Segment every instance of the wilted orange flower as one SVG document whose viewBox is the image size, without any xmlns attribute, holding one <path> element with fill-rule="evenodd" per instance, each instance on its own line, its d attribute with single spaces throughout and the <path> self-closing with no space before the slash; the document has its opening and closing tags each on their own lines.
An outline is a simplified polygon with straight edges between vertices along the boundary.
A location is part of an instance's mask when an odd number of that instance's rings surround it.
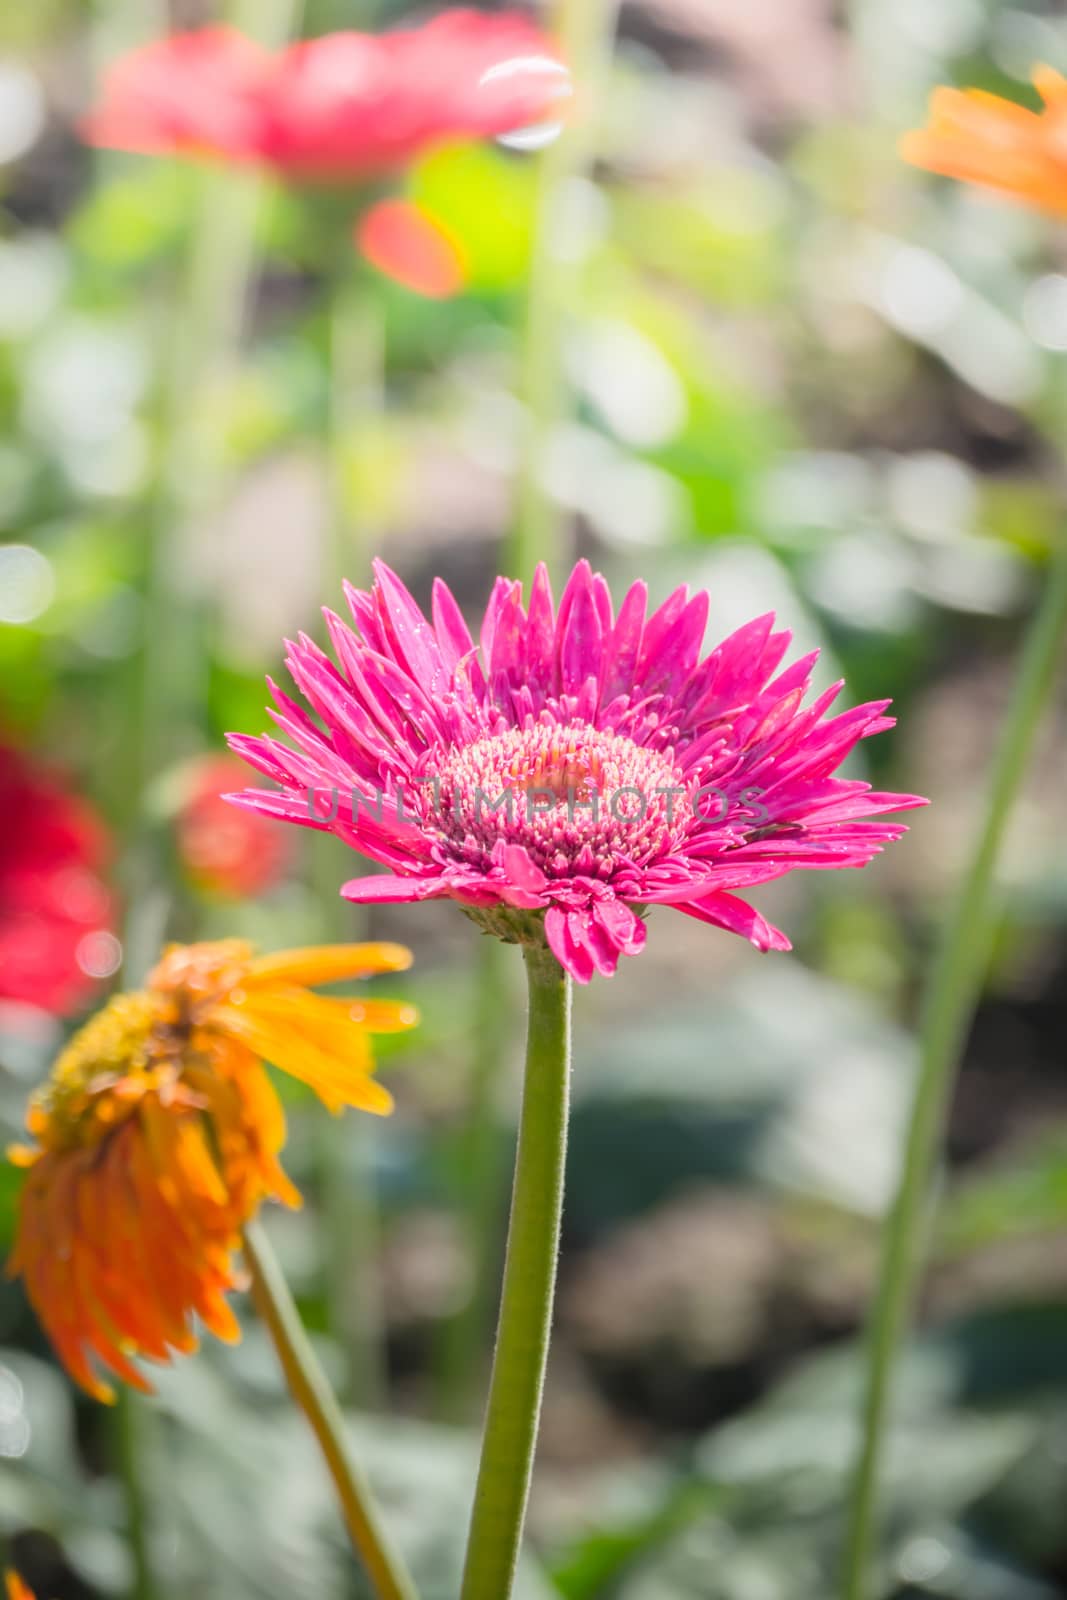
<svg viewBox="0 0 1067 1600">
<path fill-rule="evenodd" d="M 413 1007 L 394 1001 L 326 998 L 306 986 L 407 968 L 410 952 L 392 944 L 324 946 L 259 956 L 239 940 L 169 948 L 142 991 L 115 996 L 70 1042 L 28 1110 L 27 1127 L 36 1144 L 11 1150 L 12 1160 L 29 1168 L 8 1275 L 22 1275 L 30 1301 L 69 1373 L 98 1400 L 113 1400 L 113 1390 L 94 1372 L 91 1357 L 140 1390 L 150 1388 L 132 1356 L 165 1362 L 196 1347 L 194 1317 L 222 1339 L 235 1340 L 240 1328 L 224 1296 L 241 1282 L 234 1258 L 243 1228 L 266 1197 L 297 1207 L 301 1199 L 277 1160 L 285 1138 L 284 1113 L 262 1064 L 268 1061 L 309 1085 L 333 1112 L 351 1106 L 383 1115 L 392 1108 L 391 1096 L 374 1078 L 369 1034 L 405 1030 L 417 1020 Z"/>
<path fill-rule="evenodd" d="M 7 1600 L 36 1600 L 33 1592 L 14 1570 L 8 1569 L 5 1573 L 5 1583 Z"/>
<path fill-rule="evenodd" d="M 904 136 L 900 146 L 903 157 L 914 164 L 947 176 L 994 189 L 1041 210 L 1067 216 L 1067 79 L 1047 66 L 1037 66 L 1031 75 L 1044 107 L 1038 112 L 987 92 L 940 87 L 932 94 L 928 126 Z"/>
</svg>

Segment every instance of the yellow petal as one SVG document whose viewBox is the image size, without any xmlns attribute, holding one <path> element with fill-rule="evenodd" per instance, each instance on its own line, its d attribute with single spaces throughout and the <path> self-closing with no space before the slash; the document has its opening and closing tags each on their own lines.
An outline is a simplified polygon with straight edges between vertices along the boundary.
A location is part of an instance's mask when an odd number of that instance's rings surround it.
<svg viewBox="0 0 1067 1600">
<path fill-rule="evenodd" d="M 393 943 L 365 943 L 308 947 L 279 952 L 255 958 L 249 964 L 245 981 L 250 988 L 273 984 L 312 986 L 382 973 L 408 970 L 413 958 L 409 949 Z"/>
<path fill-rule="evenodd" d="M 379 1114 L 387 1114 L 393 1107 L 392 1097 L 368 1075 L 372 1062 L 366 1033 L 351 1022 L 347 1023 L 341 1048 L 335 1048 L 331 1039 L 325 1048 L 306 1018 L 296 1020 L 281 1007 L 269 1004 L 278 997 L 252 995 L 239 1007 L 219 1007 L 213 1017 L 214 1024 L 244 1042 L 261 1057 L 313 1089 L 332 1111 L 347 1105 Z"/>
</svg>

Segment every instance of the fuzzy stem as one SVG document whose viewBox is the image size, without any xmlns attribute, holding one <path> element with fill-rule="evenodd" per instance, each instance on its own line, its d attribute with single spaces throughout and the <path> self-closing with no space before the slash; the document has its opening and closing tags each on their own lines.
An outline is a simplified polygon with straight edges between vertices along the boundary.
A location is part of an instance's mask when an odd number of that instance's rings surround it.
<svg viewBox="0 0 1067 1600">
<path fill-rule="evenodd" d="M 335 1486 L 351 1542 L 363 1564 L 377 1600 L 416 1600 L 416 1589 L 398 1553 L 391 1547 L 369 1484 L 349 1453 L 341 1410 L 313 1350 L 269 1240 L 258 1221 L 245 1226 L 244 1251 L 252 1282 L 252 1293 L 256 1308 L 269 1330 L 294 1401 L 302 1409 L 314 1433 Z"/>
<path fill-rule="evenodd" d="M 497 1338 L 461 1596 L 461 1600 L 507 1600 L 512 1591 L 532 1473 L 550 1334 L 562 1210 L 569 1099 L 571 981 L 546 947 L 524 948 L 529 991 L 529 1011 L 525 1076 L 505 1270 Z"/>
<path fill-rule="evenodd" d="M 1020 669 L 994 761 L 985 815 L 972 855 L 945 928 L 930 981 L 920 1031 L 920 1065 L 909 1122 L 898 1189 L 884 1237 L 879 1284 L 869 1332 L 867 1377 L 862 1419 L 862 1440 L 852 1488 L 842 1590 L 843 1600 L 864 1600 L 874 1527 L 878 1472 L 887 1424 L 892 1373 L 914 1293 L 930 1205 L 932 1172 L 944 1131 L 955 1072 L 980 995 L 992 948 L 992 907 L 997 862 L 1007 823 L 1025 776 L 1037 726 L 1054 683 L 1067 632 L 1067 547 L 1055 557 L 1025 642 Z"/>
</svg>

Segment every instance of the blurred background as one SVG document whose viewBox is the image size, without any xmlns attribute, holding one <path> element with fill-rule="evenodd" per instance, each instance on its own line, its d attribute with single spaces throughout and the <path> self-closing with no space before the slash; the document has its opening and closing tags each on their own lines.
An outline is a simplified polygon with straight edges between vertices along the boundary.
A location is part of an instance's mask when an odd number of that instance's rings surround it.
<svg viewBox="0 0 1067 1600">
<path fill-rule="evenodd" d="M 938 81 L 981 85 L 1026 101 L 1033 60 L 1067 69 L 1067 21 L 1055 1 L 626 0 L 595 126 L 595 161 L 552 195 L 568 402 L 552 425 L 544 483 L 561 531 L 618 586 L 644 575 L 658 600 L 681 580 L 712 591 L 712 639 L 771 607 L 855 701 L 892 694 L 901 726 L 867 751 L 876 783 L 933 796 L 908 838 L 863 874 L 799 874 L 754 896 L 795 939 L 795 956 L 770 956 L 661 911 L 642 959 L 578 994 L 575 1106 L 557 1323 L 521 1595 L 537 1600 L 826 1600 L 839 1551 L 844 1472 L 853 1450 L 859 1343 L 913 1070 L 912 1026 L 937 927 L 980 811 L 986 768 L 1023 626 L 1061 522 L 1067 411 L 1067 267 L 1062 234 L 1028 213 L 904 169 L 894 147 Z M 103 62 L 156 32 L 217 16 L 208 4 L 39 0 L 5 8 L 0 27 L 0 1112 L 9 1139 L 64 1036 L 135 954 L 168 937 L 246 936 L 270 948 L 369 931 L 413 946 L 414 971 L 381 987 L 418 1003 L 424 1026 L 381 1052 L 397 1115 L 333 1123 L 288 1080 L 289 1169 L 308 1199 L 304 1212 L 266 1218 L 307 1321 L 353 1412 L 353 1430 L 431 1600 L 455 1593 L 488 1366 L 518 1083 L 521 981 L 514 950 L 491 949 L 449 904 L 377 909 L 368 925 L 334 899 L 352 856 L 234 812 L 215 797 L 243 780 L 220 757 L 225 730 L 261 731 L 265 672 L 380 551 L 424 600 L 436 573 L 476 612 L 506 554 L 522 435 L 522 331 L 545 194 L 536 147 L 438 150 L 384 190 L 423 205 L 458 244 L 464 283 L 449 299 L 421 297 L 361 260 L 347 233 L 360 196 L 316 193 L 202 167 L 87 151 L 75 132 Z M 1067 1595 L 1067 1038 L 1067 691 L 1044 734 L 1004 867 L 997 953 L 952 1109 L 947 1176 L 887 1466 L 883 1600 L 1047 1600 Z M 325 1480 L 259 1327 L 160 1375 L 158 1398 L 117 1419 L 72 1391 L 16 1285 L 0 1290 L 0 1527 L 42 1600 L 93 1600 L 132 1592 L 127 1525 L 140 1488 L 161 1599 L 362 1596 Z M 183 646 L 165 685 L 145 844 L 127 732 L 141 689 L 147 539 L 164 522 L 171 537 L 168 598 Z M 388 0 L 310 0 L 300 21 L 273 0 L 235 19 L 254 28 L 387 27 L 411 15 Z M 174 379 L 197 293 L 203 360 L 192 384 Z M 9 1245 L 20 1175 L 0 1167 L 0 1244 Z"/>
</svg>

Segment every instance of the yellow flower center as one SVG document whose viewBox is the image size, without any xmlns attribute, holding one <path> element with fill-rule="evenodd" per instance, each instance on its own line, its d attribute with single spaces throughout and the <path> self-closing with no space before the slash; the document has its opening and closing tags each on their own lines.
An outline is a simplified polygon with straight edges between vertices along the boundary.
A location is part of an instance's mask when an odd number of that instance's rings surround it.
<svg viewBox="0 0 1067 1600">
<path fill-rule="evenodd" d="M 74 1035 L 59 1058 L 48 1082 L 35 1096 L 27 1116 L 28 1131 L 46 1148 L 56 1149 L 95 1144 L 131 1112 L 145 1093 L 178 1074 L 180 1067 L 179 1039 L 160 1024 L 159 1003 L 146 992 L 117 995 Z"/>
</svg>

